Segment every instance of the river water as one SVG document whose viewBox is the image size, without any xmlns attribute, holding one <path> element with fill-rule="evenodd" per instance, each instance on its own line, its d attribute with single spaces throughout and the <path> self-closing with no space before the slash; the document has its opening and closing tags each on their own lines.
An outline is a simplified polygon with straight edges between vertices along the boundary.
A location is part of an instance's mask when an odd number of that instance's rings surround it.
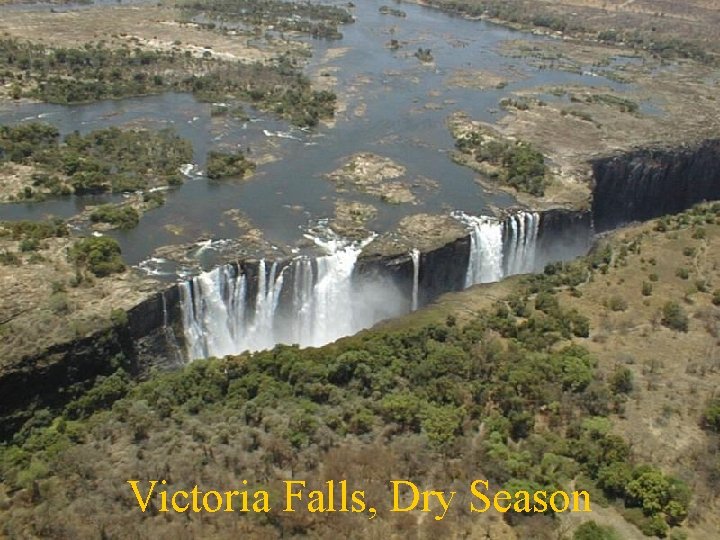
<svg viewBox="0 0 720 540">
<path fill-rule="evenodd" d="M 515 202 L 508 194 L 490 194 L 474 183 L 474 172 L 453 163 L 446 154 L 454 145 L 445 123 L 451 112 L 463 111 L 478 119 L 493 121 L 502 116 L 498 101 L 515 91 L 542 85 L 571 84 L 604 86 L 619 89 L 626 85 L 605 78 L 586 65 L 582 74 L 534 67 L 526 59 L 503 56 L 499 50 L 504 41 L 515 39 L 535 40 L 550 39 L 517 32 L 480 21 L 472 21 L 416 5 L 400 5 L 407 18 L 379 14 L 380 0 L 362 0 L 353 10 L 357 22 L 341 28 L 345 38 L 339 41 L 311 41 L 315 53 L 306 70 L 337 75 L 337 92 L 348 111 L 338 115 L 335 126 L 304 131 L 247 107 L 252 119 L 246 122 L 227 117 L 210 117 L 210 105 L 197 102 L 190 94 L 170 94 L 70 106 L 42 104 L 0 104 L 0 123 L 7 124 L 42 120 L 55 125 L 64 133 L 88 131 L 109 126 L 170 127 L 193 143 L 195 171 L 183 186 L 169 192 L 165 206 L 146 213 L 136 229 L 109 233 L 119 239 L 126 261 L 136 265 L 160 246 L 195 241 L 201 238 L 231 238 L 238 231 L 224 212 L 237 209 L 245 213 L 272 243 L 296 245 L 309 224 L 332 215 L 336 198 L 368 202 L 378 208 L 378 217 L 368 225 L 378 233 L 390 229 L 404 216 L 418 212 L 445 213 L 456 210 L 476 215 L 490 213 L 490 206 L 507 207 Z M 338 168 L 349 155 L 365 151 L 387 156 L 408 168 L 406 179 L 428 178 L 437 182 L 437 189 L 417 188 L 418 204 L 391 205 L 366 195 L 350 193 L 338 194 L 324 175 Z M 259 166 L 255 175 L 247 181 L 211 182 L 202 173 L 206 152 L 212 148 L 249 148 L 251 157 L 271 153 L 278 159 Z M 89 204 L 120 199 L 116 197 L 67 197 L 32 203 L 0 205 L 0 219 L 37 219 L 51 216 L 70 217 Z M 484 70 L 509 78 L 507 87 L 484 90 L 450 87 L 447 81 L 458 70 Z M 420 47 L 432 49 L 433 64 L 423 64 L 411 54 Z M 402 43 L 400 50 L 390 50 L 386 45 L 392 37 Z"/>
</svg>

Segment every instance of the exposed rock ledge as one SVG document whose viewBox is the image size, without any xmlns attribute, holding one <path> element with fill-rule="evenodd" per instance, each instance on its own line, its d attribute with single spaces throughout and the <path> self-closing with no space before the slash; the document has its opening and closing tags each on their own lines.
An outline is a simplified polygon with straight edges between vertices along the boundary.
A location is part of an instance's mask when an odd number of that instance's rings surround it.
<svg viewBox="0 0 720 540">
<path fill-rule="evenodd" d="M 339 191 L 346 191 L 352 189 L 375 196 L 384 201 L 392 204 L 413 203 L 417 200 L 408 183 L 396 180 L 406 174 L 406 168 L 390 159 L 385 157 L 370 153 L 359 153 L 350 157 L 343 166 L 327 175 L 328 179 L 336 183 Z"/>
<path fill-rule="evenodd" d="M 410 215 L 402 219 L 394 232 L 389 232 L 379 236 L 364 248 L 361 257 L 391 257 L 399 255 L 407 255 L 414 248 L 422 252 L 429 252 L 451 243 L 460 238 L 467 236 L 468 232 L 458 221 L 447 215 L 423 214 Z"/>
</svg>

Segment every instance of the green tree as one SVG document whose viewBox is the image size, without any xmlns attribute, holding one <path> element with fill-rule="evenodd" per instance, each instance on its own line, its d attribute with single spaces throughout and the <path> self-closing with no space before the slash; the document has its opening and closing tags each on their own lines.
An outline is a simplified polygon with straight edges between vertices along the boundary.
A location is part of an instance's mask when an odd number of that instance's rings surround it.
<svg viewBox="0 0 720 540">
<path fill-rule="evenodd" d="M 579 526 L 575 531 L 573 535 L 573 540 L 620 540 L 620 538 L 612 527 L 599 525 L 594 521 L 588 521 Z"/>
<path fill-rule="evenodd" d="M 91 237 L 80 240 L 75 243 L 70 250 L 69 254 L 70 260 L 74 262 L 79 270 L 86 269 L 93 273 L 96 277 L 104 277 L 116 273 L 120 273 L 126 269 L 121 257 L 121 248 L 115 239 L 103 236 L 104 237 Z"/>
</svg>

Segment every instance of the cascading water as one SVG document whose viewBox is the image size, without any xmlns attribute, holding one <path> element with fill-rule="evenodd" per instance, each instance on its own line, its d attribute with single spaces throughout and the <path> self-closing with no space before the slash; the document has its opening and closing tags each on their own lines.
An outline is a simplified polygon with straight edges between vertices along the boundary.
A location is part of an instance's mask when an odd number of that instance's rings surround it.
<svg viewBox="0 0 720 540">
<path fill-rule="evenodd" d="M 315 243 L 329 254 L 315 259 L 315 276 L 303 277 L 299 285 L 304 288 L 301 294 L 304 300 L 301 305 L 295 306 L 300 314 L 300 327 L 302 331 L 297 337 L 296 342 L 303 346 L 318 346 L 355 332 L 366 325 L 356 317 L 356 300 L 353 289 L 352 274 L 359 255 L 365 244 L 355 245 L 336 239 L 325 241 L 314 237 Z M 312 290 L 307 289 L 312 282 Z"/>
<path fill-rule="evenodd" d="M 419 283 L 420 252 L 417 248 L 413 248 L 410 253 L 413 266 L 413 281 L 412 290 L 411 307 L 411 311 L 414 311 L 418 309 Z"/>
<path fill-rule="evenodd" d="M 359 305 L 365 301 L 364 293 L 354 289 L 352 275 L 358 257 L 365 244 L 353 244 L 337 239 L 326 240 L 313 239 L 327 254 L 316 258 L 300 257 L 281 268 L 277 262 L 273 262 L 268 273 L 266 261 L 258 261 L 257 290 L 254 300 L 247 299 L 247 275 L 235 265 L 227 265 L 199 275 L 191 281 L 180 284 L 183 319 L 188 358 L 193 359 L 267 349 L 278 343 L 296 343 L 302 346 L 319 346 L 356 332 L 375 323 L 386 313 L 382 310 L 360 309 Z M 291 304 L 279 310 L 286 277 L 291 281 L 287 285 L 293 292 L 284 299 Z"/>
<path fill-rule="evenodd" d="M 420 252 L 416 248 L 409 251 L 413 267 L 412 295 L 409 303 L 391 282 L 384 282 L 382 276 L 370 283 L 354 280 L 353 273 L 361 250 L 372 238 L 362 243 L 352 243 L 334 236 L 329 239 L 310 237 L 326 254 L 315 257 L 302 256 L 285 263 L 260 261 L 257 266 L 257 275 L 238 265 L 226 265 L 205 273 L 179 285 L 187 356 L 193 359 L 267 349 L 279 343 L 320 346 L 368 327 L 385 318 L 396 316 L 419 307 Z M 534 269 L 539 222 L 538 213 L 521 212 L 508 216 L 504 221 L 491 217 L 479 217 L 457 212 L 452 215 L 469 227 L 471 246 L 464 286 L 498 281 L 507 275 L 529 272 Z M 255 290 L 255 297 L 249 297 L 249 290 Z"/>
<path fill-rule="evenodd" d="M 538 213 L 532 212 L 519 212 L 508 217 L 504 223 L 507 251 L 505 259 L 505 275 L 511 275 L 534 272 L 536 265 L 536 250 L 539 228 L 540 217 Z"/>
<path fill-rule="evenodd" d="M 495 218 L 483 216 L 478 217 L 457 212 L 452 215 L 469 227 L 471 244 L 465 283 L 466 288 L 475 284 L 499 281 L 505 276 L 532 272 L 536 264 L 536 247 L 539 228 L 539 214 L 531 212 L 520 212 L 510 215 L 502 222 Z"/>
<path fill-rule="evenodd" d="M 490 217 L 480 217 L 472 216 L 462 213 L 454 213 L 455 217 L 470 227 L 471 246 L 465 282 L 466 287 L 481 283 L 486 283 L 498 281 L 503 278 L 503 225 L 497 219 Z"/>
</svg>

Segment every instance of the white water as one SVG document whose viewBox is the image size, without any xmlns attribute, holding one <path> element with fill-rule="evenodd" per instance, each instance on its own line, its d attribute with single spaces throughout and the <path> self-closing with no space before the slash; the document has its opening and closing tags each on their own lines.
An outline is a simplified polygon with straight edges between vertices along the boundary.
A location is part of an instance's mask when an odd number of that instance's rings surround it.
<svg viewBox="0 0 720 540">
<path fill-rule="evenodd" d="M 413 265 L 413 283 L 412 290 L 411 311 L 414 311 L 418 309 L 419 283 L 419 274 L 420 256 L 420 252 L 417 248 L 413 248 L 410 253 Z"/>
<path fill-rule="evenodd" d="M 296 343 L 302 346 L 319 346 L 359 331 L 384 318 L 399 315 L 392 306 L 401 304 L 392 289 L 382 290 L 383 284 L 360 287 L 354 284 L 352 278 L 354 268 L 364 244 L 352 244 L 336 239 L 325 241 L 316 238 L 314 242 L 327 253 L 316 258 L 298 257 L 282 268 L 275 261 L 268 271 L 266 261 L 261 260 L 258 265 L 257 291 L 254 299 L 247 298 L 247 276 L 230 265 L 220 267 L 180 284 L 183 319 L 188 358 L 193 359 L 267 349 L 279 343 Z M 283 290 L 286 286 L 291 288 L 291 294 L 285 294 L 282 307 Z"/>
<path fill-rule="evenodd" d="M 530 212 L 519 212 L 508 217 L 506 221 L 506 233 L 509 238 L 509 243 L 505 275 L 512 275 L 534 272 L 537 266 L 536 255 L 536 247 L 538 235 L 540 217 L 538 213 Z"/>
<path fill-rule="evenodd" d="M 266 260 L 258 263 L 254 298 L 249 298 L 249 277 L 234 265 L 220 267 L 180 284 L 181 302 L 188 358 L 193 359 L 268 349 L 279 343 L 320 346 L 368 327 L 381 320 L 408 312 L 408 299 L 400 294 L 394 285 L 377 275 L 371 282 L 352 279 L 359 254 L 372 237 L 358 245 L 336 237 L 328 239 L 310 237 L 326 254 L 316 257 L 298 257 L 286 264 L 273 262 L 268 270 Z M 452 214 L 470 229 L 471 246 L 464 286 L 498 281 L 507 275 L 534 271 L 539 221 L 538 213 L 518 212 L 501 221 L 492 217 L 480 217 L 459 213 Z M 412 311 L 419 307 L 420 251 L 414 248 L 410 253 L 413 269 L 412 295 L 409 304 Z"/>
<path fill-rule="evenodd" d="M 483 216 L 473 216 L 458 212 L 452 215 L 470 228 L 471 246 L 465 282 L 466 287 L 481 283 L 497 282 L 506 276 L 532 272 L 536 266 L 536 248 L 539 225 L 539 213 L 521 212 L 510 215 L 502 222 L 496 218 Z"/>
<path fill-rule="evenodd" d="M 486 283 L 498 281 L 503 278 L 503 224 L 495 218 L 482 216 L 482 217 L 471 216 L 463 213 L 455 213 L 455 217 L 470 227 L 471 247 L 465 281 L 465 288 L 480 283 Z"/>
<path fill-rule="evenodd" d="M 299 285 L 303 290 L 301 295 L 304 299 L 302 304 L 295 306 L 300 314 L 302 332 L 297 337 L 296 342 L 302 345 L 319 346 L 355 332 L 357 327 L 364 328 L 362 322 L 357 320 L 355 300 L 360 301 L 354 294 L 352 276 L 354 267 L 363 245 L 349 245 L 338 239 L 326 241 L 315 239 L 315 243 L 329 254 L 315 259 L 315 273 L 309 278 L 303 275 Z M 311 291 L 308 287 L 313 283 Z"/>
</svg>

